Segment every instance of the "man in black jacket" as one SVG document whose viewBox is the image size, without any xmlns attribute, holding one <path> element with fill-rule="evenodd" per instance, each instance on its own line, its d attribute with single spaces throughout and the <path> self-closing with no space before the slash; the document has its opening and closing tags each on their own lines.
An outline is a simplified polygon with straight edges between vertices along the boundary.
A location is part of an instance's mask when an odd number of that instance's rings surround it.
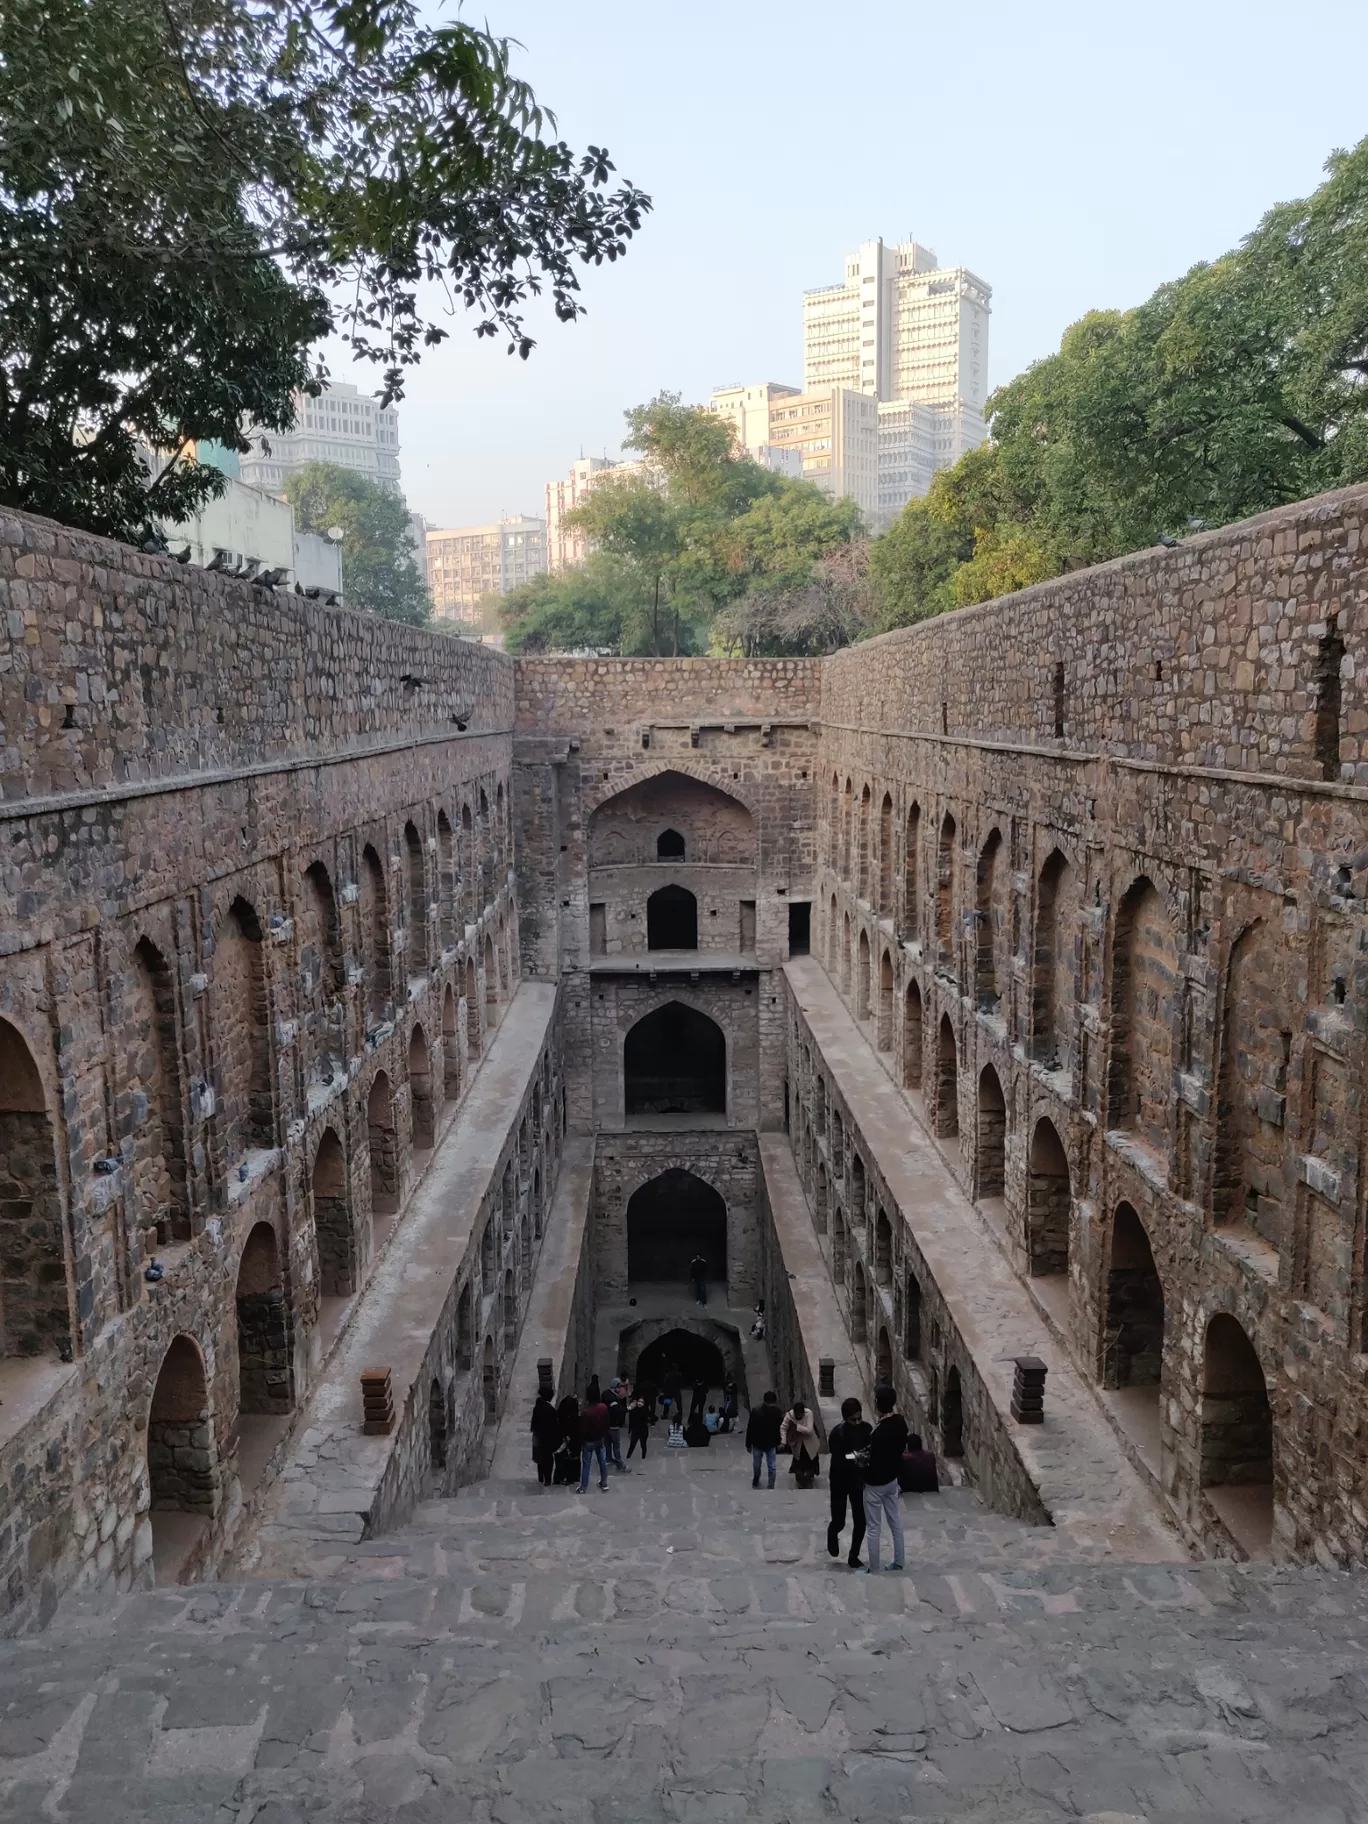
<svg viewBox="0 0 1368 1824">
<path fill-rule="evenodd" d="M 753 1488 L 759 1488 L 762 1461 L 767 1463 L 769 1489 L 773 1490 L 776 1484 L 777 1462 L 777 1449 L 780 1439 L 783 1416 L 774 1390 L 765 1392 L 761 1406 L 750 1411 L 745 1439 L 746 1447 L 751 1450 L 753 1466 Z"/>
<path fill-rule="evenodd" d="M 852 1521 L 852 1540 L 848 1560 L 851 1568 L 859 1568 L 859 1552 L 865 1537 L 866 1527 L 863 1499 L 864 1473 L 859 1464 L 849 1460 L 853 1454 L 867 1448 L 873 1428 L 863 1420 L 861 1402 L 849 1397 L 841 1406 L 841 1422 L 832 1429 L 829 1438 L 830 1461 L 829 1476 L 831 1515 L 827 1538 L 827 1550 L 834 1559 L 840 1555 L 840 1535 L 843 1530 L 848 1502 Z"/>
<path fill-rule="evenodd" d="M 868 1573 L 878 1572 L 879 1568 L 881 1521 L 887 1518 L 893 1551 L 892 1571 L 904 1569 L 904 1543 L 900 1510 L 899 1470 L 909 1435 L 907 1423 L 897 1411 L 896 1392 L 891 1386 L 883 1385 L 875 1389 L 876 1422 L 869 1444 L 869 1462 L 865 1474 L 864 1502 L 868 1543 Z"/>
</svg>

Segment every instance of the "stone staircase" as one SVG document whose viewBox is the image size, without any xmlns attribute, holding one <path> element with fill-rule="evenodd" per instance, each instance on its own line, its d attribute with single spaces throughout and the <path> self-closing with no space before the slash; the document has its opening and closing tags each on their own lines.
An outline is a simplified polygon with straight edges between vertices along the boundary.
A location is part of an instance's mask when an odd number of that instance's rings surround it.
<svg viewBox="0 0 1368 1824">
<path fill-rule="evenodd" d="M 92 1824 L 465 1824 L 636 1824 L 743 1819 L 775 1824 L 940 1818 L 999 1824 L 1146 1819 L 1150 1824 L 1291 1817 L 1304 1824 L 1368 1819 L 1368 1580 L 1251 1565 L 1087 1562 L 1064 1536 L 989 1514 L 967 1487 L 905 1500 L 908 1571 L 860 1577 L 825 1555 L 826 1487 L 751 1491 L 748 1457 L 735 1437 L 699 1452 L 652 1450 L 646 1465 L 585 1494 L 504 1477 L 422 1505 L 402 1532 L 316 1558 L 299 1580 L 188 1587 L 65 1605 L 49 1632 L 9 1644 L 0 1663 L 0 1819 L 90 1819 Z"/>
</svg>

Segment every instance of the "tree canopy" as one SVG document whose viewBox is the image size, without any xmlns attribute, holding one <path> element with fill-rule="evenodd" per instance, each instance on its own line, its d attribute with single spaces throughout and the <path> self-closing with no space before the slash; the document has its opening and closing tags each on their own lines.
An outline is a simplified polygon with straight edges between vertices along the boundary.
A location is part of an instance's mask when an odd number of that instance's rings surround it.
<svg viewBox="0 0 1368 1824">
<path fill-rule="evenodd" d="M 400 396 L 405 369 L 448 333 L 423 304 L 424 282 L 475 314 L 476 334 L 506 338 L 509 352 L 530 353 L 525 304 L 543 290 L 563 322 L 580 314 L 579 267 L 620 257 L 651 204 L 633 185 L 610 186 L 612 163 L 602 147 L 575 154 L 511 66 L 508 42 L 460 21 L 429 27 L 414 0 L 11 0 L 0 12 L 0 501 L 118 536 L 136 536 L 157 518 L 184 519 L 222 485 L 216 469 L 180 460 L 190 443 L 208 438 L 245 451 L 244 422 L 281 430 L 293 421 L 292 393 L 319 383 L 308 350 L 328 331 L 383 368 L 385 398 Z M 148 469 L 144 445 L 170 454 Z"/>
<path fill-rule="evenodd" d="M 978 601 L 1205 526 L 1220 525 L 1326 489 L 1368 479 L 1368 144 L 1329 159 L 1326 180 L 1310 198 L 1273 208 L 1237 249 L 1165 285 L 1132 311 L 1092 312 L 1065 332 L 1059 350 L 996 391 L 989 400 L 992 442 L 937 476 L 926 499 L 911 502 L 870 555 L 880 594 L 877 624 L 897 625 L 955 605 Z"/>
<path fill-rule="evenodd" d="M 285 481 L 285 494 L 295 507 L 297 527 L 302 531 L 325 534 L 332 528 L 342 528 L 341 554 L 345 605 L 420 626 L 429 620 L 430 606 L 426 583 L 416 563 L 411 542 L 408 511 L 401 497 L 349 469 L 318 461 L 305 466 Z"/>
<path fill-rule="evenodd" d="M 806 650 L 822 617 L 809 615 L 802 633 L 791 633 L 778 598 L 811 585 L 824 558 L 849 544 L 861 529 L 858 511 L 849 501 L 831 501 L 815 487 L 776 475 L 735 451 L 730 426 L 706 408 L 683 405 L 677 395 L 665 394 L 628 412 L 624 447 L 640 453 L 640 467 L 605 472 L 567 522 L 584 537 L 595 555 L 582 566 L 531 583 L 505 597 L 504 616 L 510 650 L 550 650 L 585 647 L 633 653 L 680 655 L 707 650 L 710 643 L 726 650 Z"/>
</svg>

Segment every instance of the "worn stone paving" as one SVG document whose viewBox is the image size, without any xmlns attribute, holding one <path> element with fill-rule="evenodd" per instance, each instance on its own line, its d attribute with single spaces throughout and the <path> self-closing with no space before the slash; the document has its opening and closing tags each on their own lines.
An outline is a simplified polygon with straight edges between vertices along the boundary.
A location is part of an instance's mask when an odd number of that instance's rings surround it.
<svg viewBox="0 0 1368 1824">
<path fill-rule="evenodd" d="M 706 1453 L 653 1451 L 645 1468 L 585 1495 L 504 1478 L 422 1506 L 405 1531 L 320 1558 L 315 1580 L 192 1587 L 65 1605 L 49 1632 L 6 1645 L 0 1663 L 0 1818 L 122 1824 L 164 1818 L 177 1824 L 648 1824 L 753 1819 L 769 1824 L 934 1818 L 997 1824 L 1293 1818 L 1297 1824 L 1363 1824 L 1368 1806 L 1368 1579 L 1252 1565 L 1080 1562 L 1067 1538 L 987 1513 L 967 1488 L 906 1500 L 908 1571 L 860 1577 L 824 1554 L 825 1487 L 752 1492 L 740 1444 L 724 1439 Z"/>
</svg>

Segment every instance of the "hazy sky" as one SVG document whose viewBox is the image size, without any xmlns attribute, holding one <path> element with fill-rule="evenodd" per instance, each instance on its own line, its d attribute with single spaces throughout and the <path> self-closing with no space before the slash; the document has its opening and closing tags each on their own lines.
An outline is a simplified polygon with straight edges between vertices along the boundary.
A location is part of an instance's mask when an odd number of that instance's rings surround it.
<svg viewBox="0 0 1368 1824">
<path fill-rule="evenodd" d="M 516 60 L 572 145 L 606 144 L 620 171 L 652 195 L 655 209 L 624 261 L 585 276 L 586 318 L 571 327 L 538 317 L 538 347 L 524 364 L 454 319 L 450 341 L 426 357 L 401 405 L 402 474 L 409 504 L 439 526 L 479 523 L 509 512 L 543 512 L 543 485 L 581 453 L 617 453 L 624 409 L 665 388 L 702 401 L 717 384 L 770 378 L 801 384 L 801 290 L 840 280 L 842 255 L 865 238 L 919 238 L 947 264 L 966 264 L 993 285 L 989 385 L 1056 347 L 1062 330 L 1089 308 L 1137 303 L 1162 281 L 1234 244 L 1270 205 L 1314 189 L 1327 154 L 1368 134 L 1368 100 L 1355 73 L 1363 44 L 1364 0 L 1150 0 L 1143 6 L 1042 0 L 901 0 L 731 0 L 664 6 L 657 0 L 488 0 L 488 12 L 466 10 L 524 45 Z"/>
</svg>

